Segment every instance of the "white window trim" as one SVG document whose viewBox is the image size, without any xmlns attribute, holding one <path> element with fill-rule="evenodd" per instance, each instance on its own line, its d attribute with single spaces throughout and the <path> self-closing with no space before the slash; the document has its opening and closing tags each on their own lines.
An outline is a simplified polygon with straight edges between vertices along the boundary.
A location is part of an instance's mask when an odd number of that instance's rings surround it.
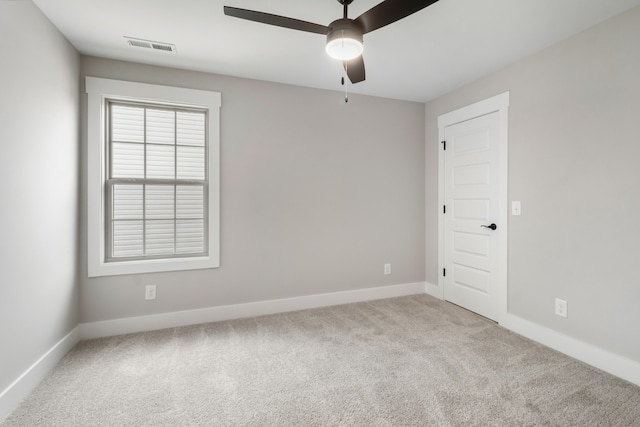
<svg viewBox="0 0 640 427">
<path fill-rule="evenodd" d="M 220 204 L 219 200 L 220 188 L 220 121 L 221 93 L 214 92 L 90 77 L 86 77 L 86 91 L 88 95 L 87 118 L 87 237 L 88 277 L 184 270 L 216 268 L 220 266 Z M 109 262 L 105 263 L 105 186 L 106 172 L 105 163 L 106 143 L 105 99 L 112 99 L 162 103 L 208 109 L 208 162 L 209 166 L 208 199 L 208 235 L 209 247 L 207 256 L 195 257 Z"/>
</svg>

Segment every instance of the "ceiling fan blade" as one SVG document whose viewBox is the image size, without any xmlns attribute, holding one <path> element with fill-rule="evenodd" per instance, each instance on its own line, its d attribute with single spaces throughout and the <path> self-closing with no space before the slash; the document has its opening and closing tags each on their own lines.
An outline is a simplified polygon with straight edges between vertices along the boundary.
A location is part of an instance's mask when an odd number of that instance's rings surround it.
<svg viewBox="0 0 640 427">
<path fill-rule="evenodd" d="M 364 29 L 363 34 L 365 34 L 380 28 L 397 21 L 419 11 L 424 8 L 438 1 L 439 0 L 386 0 L 370 9 L 354 20 Z"/>
<path fill-rule="evenodd" d="M 363 58 L 361 54 L 360 56 L 354 59 L 348 61 L 344 61 L 343 65 L 351 82 L 354 84 L 365 80 L 365 68 Z"/>
<path fill-rule="evenodd" d="M 304 21 L 286 17 L 255 11 L 237 8 L 228 6 L 224 6 L 224 11 L 225 15 L 231 16 L 261 23 L 292 29 L 318 34 L 327 35 L 329 31 L 329 27 Z"/>
</svg>

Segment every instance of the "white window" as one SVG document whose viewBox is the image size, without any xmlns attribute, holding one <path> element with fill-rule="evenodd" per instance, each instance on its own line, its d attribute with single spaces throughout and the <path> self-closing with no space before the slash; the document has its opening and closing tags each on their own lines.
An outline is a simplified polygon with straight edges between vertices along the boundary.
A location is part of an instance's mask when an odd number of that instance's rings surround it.
<svg viewBox="0 0 640 427">
<path fill-rule="evenodd" d="M 88 115 L 88 277 L 150 272 L 219 267 L 219 120 L 220 94 L 215 92 L 136 83 L 87 77 Z"/>
</svg>

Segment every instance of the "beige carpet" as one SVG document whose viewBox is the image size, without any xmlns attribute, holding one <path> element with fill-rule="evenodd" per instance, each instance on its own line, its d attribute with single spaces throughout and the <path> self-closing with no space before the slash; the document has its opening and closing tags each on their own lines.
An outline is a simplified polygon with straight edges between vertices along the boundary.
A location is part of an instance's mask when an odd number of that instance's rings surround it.
<svg viewBox="0 0 640 427">
<path fill-rule="evenodd" d="M 421 295 L 319 309 L 86 341 L 77 345 L 2 426 L 366 426 L 640 426 L 640 388 L 507 331 L 481 317 L 425 295 Z"/>
</svg>

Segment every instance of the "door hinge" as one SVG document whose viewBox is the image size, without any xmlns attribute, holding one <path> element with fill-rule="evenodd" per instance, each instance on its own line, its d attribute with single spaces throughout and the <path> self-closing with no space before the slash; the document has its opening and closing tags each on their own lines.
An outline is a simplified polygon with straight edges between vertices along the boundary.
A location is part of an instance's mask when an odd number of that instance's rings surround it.
<svg viewBox="0 0 640 427">
<path fill-rule="evenodd" d="M 446 268 L 443 268 L 443 277 L 446 277 Z"/>
<path fill-rule="evenodd" d="M 446 140 L 444 140 L 440 142 L 442 143 L 440 144 L 443 144 L 443 150 L 446 150 Z"/>
</svg>

